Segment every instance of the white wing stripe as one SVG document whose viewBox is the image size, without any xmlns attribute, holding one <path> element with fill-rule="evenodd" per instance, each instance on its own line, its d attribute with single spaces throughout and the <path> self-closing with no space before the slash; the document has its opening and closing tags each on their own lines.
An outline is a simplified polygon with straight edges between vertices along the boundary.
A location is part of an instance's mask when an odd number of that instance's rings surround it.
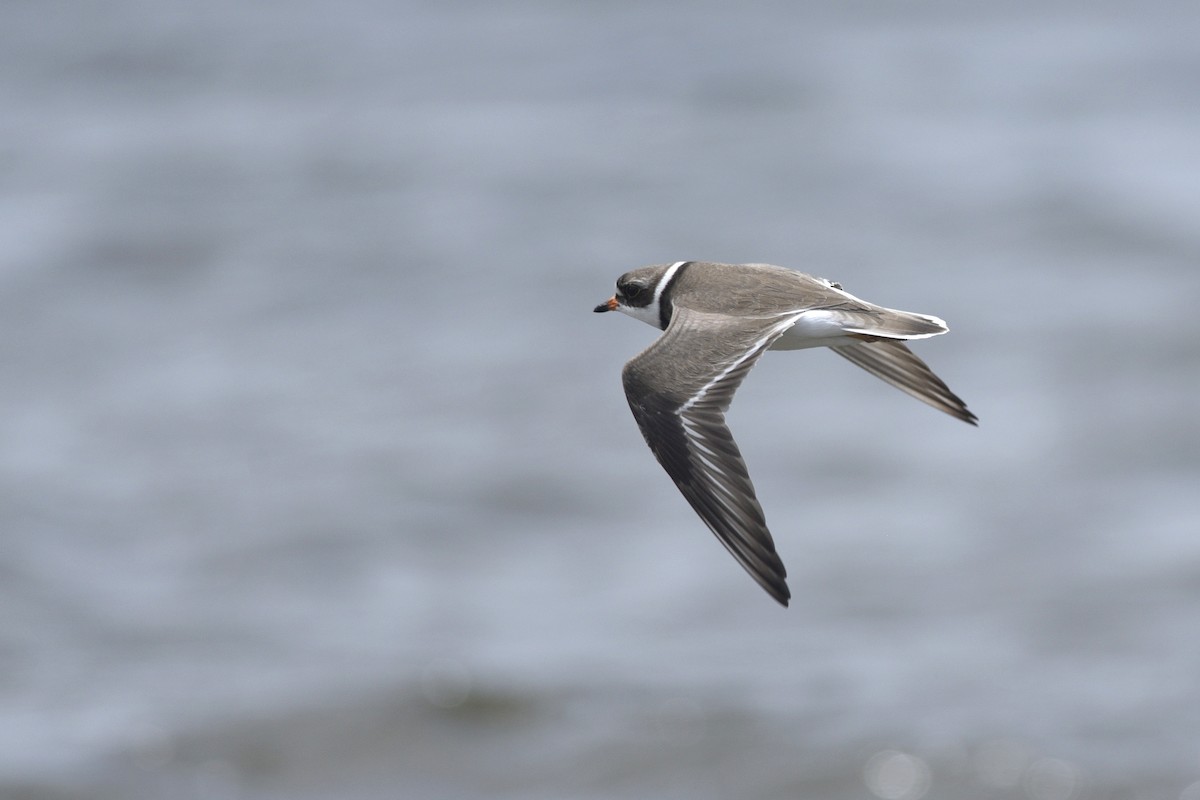
<svg viewBox="0 0 1200 800">
<path fill-rule="evenodd" d="M 691 398 L 678 409 L 676 413 L 681 414 L 689 410 L 697 403 L 702 400 L 709 390 L 720 382 L 747 360 L 754 357 L 761 349 L 782 331 L 791 326 L 800 315 L 794 312 L 791 316 L 774 325 L 750 348 L 740 357 L 728 365 L 710 380 Z M 672 269 L 676 268 L 680 264 L 675 264 Z"/>
</svg>

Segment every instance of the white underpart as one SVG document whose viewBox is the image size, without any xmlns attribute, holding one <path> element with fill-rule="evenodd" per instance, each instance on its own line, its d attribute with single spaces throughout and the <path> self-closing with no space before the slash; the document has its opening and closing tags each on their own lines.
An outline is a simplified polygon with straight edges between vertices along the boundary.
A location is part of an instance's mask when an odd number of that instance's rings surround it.
<svg viewBox="0 0 1200 800">
<path fill-rule="evenodd" d="M 802 349 L 816 347 L 836 346 L 853 343 L 857 340 L 849 335 L 847 330 L 843 327 L 844 318 L 834 312 L 823 310 L 810 310 L 801 313 L 795 317 L 795 321 L 772 346 L 771 349 L 782 350 Z"/>
<path fill-rule="evenodd" d="M 856 343 L 862 341 L 855 334 L 873 335 L 875 331 L 846 325 L 846 316 L 834 311 L 815 309 L 800 313 L 791 327 L 783 333 L 770 349 L 781 350 L 803 349 L 817 347 L 840 346 Z M 928 338 L 946 332 L 942 330 L 936 332 L 906 335 L 894 335 L 885 337 L 901 340 L 908 340 Z M 923 317 L 945 329 L 945 323 L 938 318 L 928 315 L 913 315 Z"/>
<path fill-rule="evenodd" d="M 617 310 L 646 323 L 656 328 L 659 328 L 659 309 L 657 301 L 653 301 L 650 305 L 643 307 L 636 307 L 619 304 Z"/>
<path fill-rule="evenodd" d="M 656 328 L 660 328 L 660 297 L 673 276 L 687 261 L 680 261 L 673 264 L 666 270 L 655 288 L 653 299 L 646 307 L 634 307 L 623 305 L 618 306 L 618 310 L 634 318 L 651 325 Z"/>
</svg>

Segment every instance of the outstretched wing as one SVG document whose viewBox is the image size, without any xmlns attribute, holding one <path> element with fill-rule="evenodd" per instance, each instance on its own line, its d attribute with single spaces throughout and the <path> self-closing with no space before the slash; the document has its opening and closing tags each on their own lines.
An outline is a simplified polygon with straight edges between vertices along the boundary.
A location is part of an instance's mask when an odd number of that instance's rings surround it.
<svg viewBox="0 0 1200 800">
<path fill-rule="evenodd" d="M 900 340 L 879 340 L 829 348 L 879 378 L 939 410 L 973 425 L 977 424 L 977 418 L 937 375 Z"/>
<path fill-rule="evenodd" d="M 735 392 L 760 356 L 795 320 L 795 314 L 760 318 L 736 318 L 676 308 L 666 332 L 651 346 L 624 366 L 623 381 L 630 407 L 648 445 L 688 502 L 734 557 L 769 594 L 786 607 L 790 596 L 783 564 L 779 559 L 745 464 L 724 417 Z"/>
</svg>

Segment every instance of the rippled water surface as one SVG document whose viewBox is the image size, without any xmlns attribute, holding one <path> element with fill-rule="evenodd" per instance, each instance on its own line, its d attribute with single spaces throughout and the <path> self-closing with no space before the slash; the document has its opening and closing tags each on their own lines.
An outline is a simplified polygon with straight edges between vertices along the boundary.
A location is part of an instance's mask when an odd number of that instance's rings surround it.
<svg viewBox="0 0 1200 800">
<path fill-rule="evenodd" d="M 1200 798 L 1200 316 L 1199 16 L 1192 4 L 901 4 L 207 3 L 195 7 L 122 0 L 108 4 L 8 3 L 0 43 L 0 796 L 16 798 L 834 798 Z M 790 574 L 792 608 L 777 608 L 712 539 L 647 451 L 626 409 L 618 370 L 656 334 L 628 318 L 589 313 L 627 268 L 682 259 L 773 262 L 828 276 L 871 301 L 945 317 L 953 332 L 915 347 L 982 418 L 977 430 L 935 413 L 825 352 L 769 353 L 729 413 Z"/>
</svg>

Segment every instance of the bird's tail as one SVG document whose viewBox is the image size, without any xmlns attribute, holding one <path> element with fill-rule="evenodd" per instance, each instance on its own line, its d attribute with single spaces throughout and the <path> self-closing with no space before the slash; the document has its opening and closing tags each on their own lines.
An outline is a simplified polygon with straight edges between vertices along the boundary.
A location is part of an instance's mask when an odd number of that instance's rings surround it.
<svg viewBox="0 0 1200 800">
<path fill-rule="evenodd" d="M 944 321 L 934 316 L 880 307 L 876 307 L 870 310 L 838 311 L 843 332 L 859 335 L 868 339 L 904 340 L 925 338 L 942 334 L 949 330 Z"/>
</svg>

